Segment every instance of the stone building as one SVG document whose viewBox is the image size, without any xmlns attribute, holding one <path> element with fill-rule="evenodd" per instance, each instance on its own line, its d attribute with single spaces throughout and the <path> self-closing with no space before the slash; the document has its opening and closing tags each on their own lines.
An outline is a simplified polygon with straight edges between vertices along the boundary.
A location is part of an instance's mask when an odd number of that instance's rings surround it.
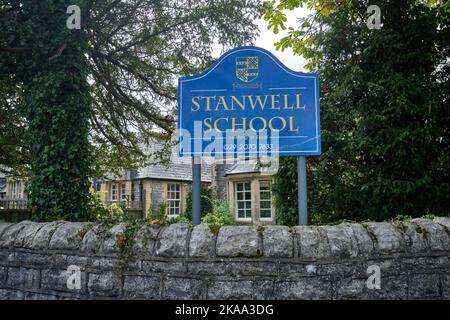
<svg viewBox="0 0 450 320">
<path fill-rule="evenodd" d="M 171 161 L 167 165 L 163 164 L 156 164 L 141 168 L 137 171 L 133 171 L 127 170 L 118 175 L 112 174 L 108 174 L 107 179 L 95 182 L 95 189 L 100 193 L 100 197 L 103 202 L 108 205 L 114 203 L 119 204 L 128 208 L 143 209 L 145 216 L 152 212 L 157 212 L 165 204 L 166 208 L 166 212 L 169 218 L 175 218 L 186 210 L 187 200 L 187 195 L 191 189 L 192 179 L 192 166 L 190 158 L 172 157 Z M 202 168 L 202 183 L 205 185 L 211 185 L 211 165 L 207 163 L 203 163 Z"/>
<path fill-rule="evenodd" d="M 22 178 L 13 177 L 4 173 L 0 173 L 0 208 L 17 209 L 26 208 L 28 196 L 26 190 L 27 180 Z"/>
<path fill-rule="evenodd" d="M 192 161 L 190 157 L 178 157 L 175 146 L 171 153 L 170 160 L 166 164 L 156 163 L 139 169 L 135 171 L 125 170 L 115 173 L 109 173 L 103 178 L 94 180 L 91 191 L 99 193 L 101 201 L 107 206 L 114 203 L 129 209 L 141 210 L 144 216 L 148 216 L 150 212 L 157 212 L 164 207 L 169 218 L 174 218 L 185 212 L 187 205 L 187 196 L 191 189 L 192 181 Z M 216 197 L 227 202 L 235 221 L 240 224 L 275 224 L 275 212 L 272 199 L 271 185 L 273 178 L 273 172 L 265 171 L 256 158 L 237 158 L 226 161 L 204 157 L 202 161 L 202 184 L 213 188 Z M 25 186 L 25 180 L 11 177 L 0 177 L 0 207 L 23 208 L 27 207 L 27 197 Z"/>
</svg>

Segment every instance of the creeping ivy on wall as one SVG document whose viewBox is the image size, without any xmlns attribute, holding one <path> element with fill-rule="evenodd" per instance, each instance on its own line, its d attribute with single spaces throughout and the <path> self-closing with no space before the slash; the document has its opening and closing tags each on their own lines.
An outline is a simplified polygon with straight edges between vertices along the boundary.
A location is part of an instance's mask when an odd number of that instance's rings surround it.
<svg viewBox="0 0 450 320">
<path fill-rule="evenodd" d="M 33 219 L 39 221 L 50 221 L 60 219 L 72 221 L 88 220 L 87 206 L 89 190 L 90 145 L 88 140 L 89 126 L 90 100 L 89 86 L 87 81 L 88 73 L 87 63 L 85 55 L 87 41 L 78 30 L 69 30 L 66 26 L 67 8 L 73 1 L 47 1 L 23 1 L 22 14 L 18 20 L 7 25 L 8 28 L 16 28 L 22 46 L 26 47 L 27 52 L 2 61 L 15 64 L 14 76 L 23 89 L 25 107 L 31 148 L 31 171 L 30 202 L 33 208 Z M 81 7 L 86 1 L 76 1 Z"/>
</svg>

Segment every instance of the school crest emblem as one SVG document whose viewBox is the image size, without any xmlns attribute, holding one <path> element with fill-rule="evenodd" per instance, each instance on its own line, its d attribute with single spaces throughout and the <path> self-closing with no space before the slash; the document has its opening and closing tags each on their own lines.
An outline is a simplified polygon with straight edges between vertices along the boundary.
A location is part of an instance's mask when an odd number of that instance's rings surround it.
<svg viewBox="0 0 450 320">
<path fill-rule="evenodd" d="M 244 82 L 250 82 L 257 78 L 258 74 L 259 66 L 259 61 L 257 56 L 251 56 L 249 57 L 236 57 L 236 77 L 240 80 Z"/>
</svg>

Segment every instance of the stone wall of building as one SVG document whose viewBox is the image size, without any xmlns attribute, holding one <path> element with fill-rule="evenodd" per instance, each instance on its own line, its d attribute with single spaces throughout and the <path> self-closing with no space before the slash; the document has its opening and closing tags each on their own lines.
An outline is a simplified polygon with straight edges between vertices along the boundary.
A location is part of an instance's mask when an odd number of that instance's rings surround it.
<svg viewBox="0 0 450 320">
<path fill-rule="evenodd" d="M 218 160 L 213 166 L 212 181 L 212 185 L 215 189 L 216 194 L 218 198 L 223 200 L 227 200 L 227 180 L 226 173 L 233 165 L 234 164 L 226 163 L 220 163 Z"/>
<path fill-rule="evenodd" d="M 163 181 L 153 180 L 155 181 L 151 181 L 152 195 L 151 193 L 152 205 L 152 209 L 154 213 L 158 212 L 160 206 L 165 202 L 166 196 L 165 192 L 164 183 Z"/>
<path fill-rule="evenodd" d="M 216 236 L 208 225 L 200 225 L 193 228 L 185 224 L 175 224 L 168 226 L 146 226 L 133 233 L 122 224 L 107 230 L 101 225 L 68 222 L 0 224 L 0 299 L 177 299 L 430 299 L 450 299 L 450 219 L 438 218 L 433 220 L 417 219 L 408 222 L 345 224 L 330 226 L 305 226 L 290 228 L 282 226 L 268 226 L 264 227 L 242 226 L 222 227 Z M 372 280 L 378 267 L 380 272 L 380 289 Z"/>
</svg>

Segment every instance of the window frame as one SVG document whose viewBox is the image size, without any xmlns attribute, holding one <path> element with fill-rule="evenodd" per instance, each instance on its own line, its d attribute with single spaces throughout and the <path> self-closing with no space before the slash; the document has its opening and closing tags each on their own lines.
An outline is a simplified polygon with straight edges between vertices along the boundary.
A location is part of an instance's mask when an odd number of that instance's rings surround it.
<svg viewBox="0 0 450 320">
<path fill-rule="evenodd" d="M 118 183 L 111 183 L 110 188 L 110 201 L 113 202 L 117 202 L 119 198 L 119 196 Z M 115 188 L 115 198 L 113 198 L 114 193 L 113 192 L 114 186 Z"/>
<path fill-rule="evenodd" d="M 258 213 L 260 221 L 273 221 L 274 214 L 273 205 L 273 196 L 271 187 L 272 181 L 268 180 L 260 180 L 258 181 L 259 189 L 259 208 Z M 266 208 L 262 209 L 261 204 L 261 202 L 269 202 L 270 204 L 270 217 L 262 217 L 261 214 L 261 210 L 267 210 Z M 269 199 L 262 199 L 261 196 L 261 183 L 267 183 L 269 188 L 269 190 L 268 191 L 264 190 L 263 192 L 268 192 L 269 194 Z"/>
<path fill-rule="evenodd" d="M 182 189 L 181 183 L 167 183 L 166 192 L 166 213 L 169 218 L 173 218 L 178 217 L 181 215 L 182 205 L 181 203 L 182 199 L 182 193 L 181 189 Z M 175 212 L 177 208 L 178 210 L 178 214 L 176 213 L 171 214 L 171 210 L 172 208 Z M 173 194 L 175 194 L 175 198 L 171 198 Z M 173 203 L 177 203 L 177 205 L 170 205 Z M 175 186 L 175 190 L 171 189 Z"/>
<path fill-rule="evenodd" d="M 251 189 L 251 180 L 245 180 L 241 181 L 235 181 L 234 184 L 234 194 L 235 200 L 234 198 L 235 217 L 236 221 L 241 221 L 250 222 L 252 221 L 253 199 Z M 244 203 L 244 209 L 243 207 L 244 212 L 248 211 L 249 209 L 250 214 L 249 218 L 245 212 L 245 217 L 239 217 L 239 211 L 243 209 L 239 209 L 239 203 Z M 238 184 L 244 184 L 243 189 L 242 191 L 238 191 Z M 241 200 L 238 199 L 238 193 L 243 193 L 243 199 Z M 246 199 L 244 195 L 248 192 L 250 195 L 250 199 Z M 248 184 L 249 188 L 250 189 L 245 189 L 245 184 Z M 250 203 L 250 208 L 247 208 L 247 203 Z"/>
<path fill-rule="evenodd" d="M 11 197 L 12 199 L 16 199 L 16 182 L 14 181 L 12 181 L 11 186 Z"/>
<path fill-rule="evenodd" d="M 11 181 L 11 185 L 10 189 L 11 193 L 10 198 L 13 199 L 23 199 L 22 186 L 22 184 L 20 180 L 19 181 L 15 180 L 17 181 Z"/>
<path fill-rule="evenodd" d="M 127 203 L 128 199 L 127 197 L 128 195 L 126 187 L 126 183 L 120 183 L 120 200 L 121 202 L 126 201 Z M 125 195 L 125 199 L 124 197 Z"/>
</svg>

